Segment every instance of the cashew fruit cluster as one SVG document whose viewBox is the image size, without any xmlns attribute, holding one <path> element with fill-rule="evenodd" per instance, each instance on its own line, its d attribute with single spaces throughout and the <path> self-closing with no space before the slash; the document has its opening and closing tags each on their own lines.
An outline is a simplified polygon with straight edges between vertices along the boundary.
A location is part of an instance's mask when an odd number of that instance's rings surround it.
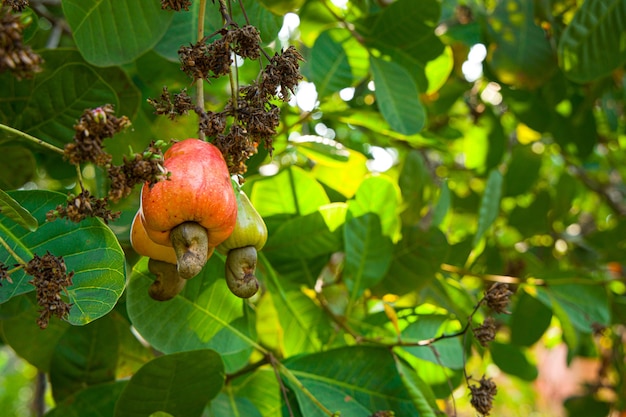
<svg viewBox="0 0 626 417">
<path fill-rule="evenodd" d="M 150 258 L 149 269 L 157 277 L 148 292 L 156 300 L 167 300 L 180 293 L 186 281 L 199 273 L 216 248 L 232 234 L 237 220 L 237 202 L 226 163 L 219 149 L 207 142 L 196 139 L 187 139 L 174 144 L 164 155 L 164 167 L 170 174 L 169 180 L 159 182 L 152 186 L 145 184 L 142 189 L 141 204 L 131 227 L 131 243 L 136 252 Z"/>
<path fill-rule="evenodd" d="M 242 298 L 248 298 L 256 294 L 259 288 L 258 280 L 255 275 L 257 260 L 257 251 L 261 250 L 267 241 L 267 229 L 265 223 L 243 191 L 239 190 L 235 192 L 237 203 L 237 221 L 233 233 L 221 244 L 217 248 L 219 252 L 226 255 L 225 272 L 226 283 L 233 294 Z"/>
<path fill-rule="evenodd" d="M 216 248 L 226 256 L 225 271 L 226 282 L 232 293 L 241 298 L 249 298 L 259 290 L 259 283 L 255 275 L 258 252 L 267 241 L 267 229 L 263 220 L 239 186 L 231 181 L 226 163 L 220 151 L 212 144 L 196 139 L 187 139 L 174 144 L 164 155 L 164 166 L 170 176 L 168 180 L 159 182 L 152 186 L 146 183 L 142 189 L 141 204 L 131 227 L 131 243 L 136 252 L 150 258 L 148 265 L 149 271 L 155 275 L 156 279 L 149 289 L 149 294 L 154 300 L 164 301 L 172 298 L 184 288 L 186 281 L 199 273 Z"/>
</svg>

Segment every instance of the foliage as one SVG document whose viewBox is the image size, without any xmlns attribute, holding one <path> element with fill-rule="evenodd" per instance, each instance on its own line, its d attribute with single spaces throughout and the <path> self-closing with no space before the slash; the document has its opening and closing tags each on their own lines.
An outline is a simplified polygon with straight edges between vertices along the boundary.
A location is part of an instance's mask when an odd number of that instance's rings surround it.
<svg viewBox="0 0 626 417">
<path fill-rule="evenodd" d="M 0 240 L 0 323 L 3 343 L 47 376 L 53 399 L 45 416 L 335 416 L 451 416 L 467 402 L 482 413 L 520 407 L 499 384 L 525 390 L 545 372 L 538 354 L 556 345 L 565 344 L 568 364 L 587 357 L 599 364 L 597 374 L 571 398 L 558 398 L 570 416 L 601 416 L 626 410 L 625 330 L 626 136 L 624 131 L 626 3 L 620 0 L 550 1 L 352 0 L 341 6 L 328 0 L 284 1 L 103 1 L 65 0 L 54 2 L 31 0 L 28 8 L 19 1 L 5 1 L 0 20 Z M 128 241 L 130 226 L 139 205 L 139 191 L 126 183 L 125 199 L 107 199 L 112 167 L 145 157 L 158 164 L 158 152 L 136 153 L 153 142 L 202 136 L 218 140 L 201 121 L 222 114 L 229 125 L 247 126 L 254 138 L 245 173 L 238 160 L 234 172 L 243 174 L 243 189 L 266 223 L 270 235 L 256 267 L 262 291 L 247 301 L 231 295 L 224 280 L 224 256 L 217 253 L 174 299 L 158 303 L 147 295 L 154 278 Z M 260 104 L 232 90 L 233 86 L 261 85 L 260 71 L 291 44 L 302 54 L 301 74 L 317 89 L 315 106 L 304 106 L 304 82 L 289 103 L 264 96 L 271 136 L 232 108 Z M 209 42 L 248 24 L 258 28 L 263 53 L 228 67 L 225 74 L 205 71 L 196 90 L 177 52 L 206 36 Z M 36 326 L 43 309 L 25 264 L 48 252 L 64 263 L 72 283 L 55 293 L 70 310 L 63 320 L 52 316 L 45 331 Z M 109 103 L 125 129 L 102 143 L 110 159 L 69 163 L 62 150 L 89 120 L 114 120 L 95 111 Z M 66 204 L 83 211 L 85 202 L 120 213 L 75 222 L 49 214 Z M 280 84 L 278 97 L 288 101 L 298 76 L 292 73 L 288 85 Z M 281 30 L 284 12 L 299 17 L 298 29 Z M 200 109 L 186 101 L 186 90 L 203 104 Z M 529 393 L 531 405 L 542 393 Z"/>
</svg>

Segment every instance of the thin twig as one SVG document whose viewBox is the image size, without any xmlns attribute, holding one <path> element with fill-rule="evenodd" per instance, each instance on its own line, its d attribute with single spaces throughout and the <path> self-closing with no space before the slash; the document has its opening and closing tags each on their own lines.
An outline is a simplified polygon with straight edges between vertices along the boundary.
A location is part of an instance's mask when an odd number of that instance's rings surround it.
<svg viewBox="0 0 626 417">
<path fill-rule="evenodd" d="M 37 138 L 19 130 L 3 124 L 0 124 L 0 129 L 16 135 L 20 137 L 36 144 L 45 148 L 61 155 L 64 155 L 64 150 L 41 139 Z"/>
<path fill-rule="evenodd" d="M 206 0 L 200 0 L 199 3 L 198 29 L 197 32 L 197 41 L 200 42 L 204 39 L 204 22 L 206 10 Z M 198 78 L 196 81 L 196 106 L 204 111 L 204 82 L 203 78 Z M 206 140 L 205 134 L 201 129 L 199 132 L 199 140 Z"/>
<path fill-rule="evenodd" d="M 26 265 L 26 263 L 8 244 L 1 236 L 0 239 L 0 245 L 4 247 L 5 249 L 9 254 L 14 259 L 21 265 Z"/>
</svg>

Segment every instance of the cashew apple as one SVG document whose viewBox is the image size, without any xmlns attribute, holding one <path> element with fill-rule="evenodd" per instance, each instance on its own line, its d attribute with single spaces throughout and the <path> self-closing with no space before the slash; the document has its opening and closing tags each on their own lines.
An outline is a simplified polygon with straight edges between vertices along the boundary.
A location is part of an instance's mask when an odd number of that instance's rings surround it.
<svg viewBox="0 0 626 417">
<path fill-rule="evenodd" d="M 243 298 L 248 298 L 256 294 L 259 288 L 258 280 L 254 274 L 256 269 L 257 257 L 257 251 L 262 249 L 267 240 L 267 229 L 265 223 L 243 191 L 239 190 L 236 194 L 237 198 L 237 222 L 233 233 L 217 248 L 219 252 L 227 255 L 225 266 L 225 276 L 228 287 L 234 295 Z"/>
</svg>

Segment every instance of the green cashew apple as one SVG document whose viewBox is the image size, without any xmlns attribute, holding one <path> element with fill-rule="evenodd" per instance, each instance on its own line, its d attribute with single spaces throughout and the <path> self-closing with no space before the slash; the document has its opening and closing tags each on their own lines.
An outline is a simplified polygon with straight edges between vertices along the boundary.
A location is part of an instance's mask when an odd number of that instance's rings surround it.
<svg viewBox="0 0 626 417">
<path fill-rule="evenodd" d="M 233 191 L 226 162 L 218 148 L 207 142 L 196 139 L 187 139 L 174 144 L 164 155 L 164 167 L 170 174 L 169 179 L 150 186 L 147 182 L 142 188 L 141 205 L 131 231 L 133 246 L 138 253 L 160 261 L 176 264 L 179 276 L 184 279 L 191 278 L 199 273 L 217 246 L 229 237 L 234 230 L 237 218 L 237 200 Z"/>
<path fill-rule="evenodd" d="M 259 288 L 259 284 L 255 274 L 257 259 L 257 251 L 262 249 L 267 240 L 267 229 L 265 223 L 243 191 L 236 192 L 237 200 L 237 222 L 234 230 L 230 237 L 217 247 L 218 251 L 227 255 L 225 267 L 225 276 L 227 284 L 232 293 L 240 298 L 248 298 L 256 294 Z"/>
</svg>

